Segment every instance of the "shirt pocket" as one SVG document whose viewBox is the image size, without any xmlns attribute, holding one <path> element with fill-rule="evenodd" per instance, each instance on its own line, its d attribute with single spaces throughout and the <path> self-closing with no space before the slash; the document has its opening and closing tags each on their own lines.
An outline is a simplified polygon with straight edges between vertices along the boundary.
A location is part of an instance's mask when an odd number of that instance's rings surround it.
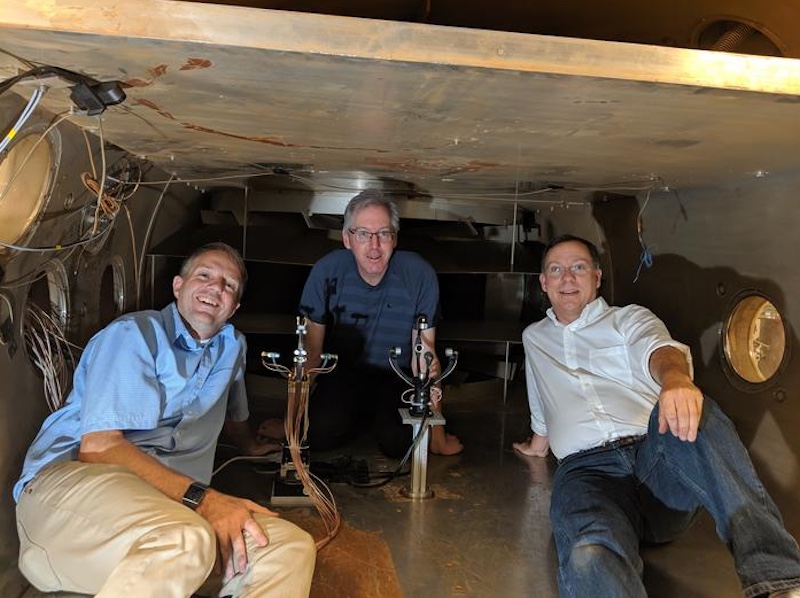
<svg viewBox="0 0 800 598">
<path fill-rule="evenodd" d="M 627 386 L 632 385 L 633 377 L 630 362 L 629 353 L 626 346 L 621 345 L 590 350 L 589 358 L 591 371 L 596 375 L 600 377 L 616 381 Z"/>
</svg>

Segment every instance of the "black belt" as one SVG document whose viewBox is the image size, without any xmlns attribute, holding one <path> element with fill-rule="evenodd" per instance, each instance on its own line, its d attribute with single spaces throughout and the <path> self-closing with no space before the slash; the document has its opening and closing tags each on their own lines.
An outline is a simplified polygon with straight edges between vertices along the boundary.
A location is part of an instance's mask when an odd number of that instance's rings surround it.
<svg viewBox="0 0 800 598">
<path fill-rule="evenodd" d="M 628 446 L 644 440 L 646 438 L 646 434 L 639 435 L 627 436 L 608 441 L 591 449 L 587 450 L 617 448 Z"/>
<path fill-rule="evenodd" d="M 639 435 L 635 435 L 622 437 L 612 440 L 607 441 L 599 445 L 573 453 L 565 457 L 559 462 L 575 457 L 581 456 L 586 454 L 625 447 L 638 443 L 646 438 L 646 434 Z"/>
</svg>

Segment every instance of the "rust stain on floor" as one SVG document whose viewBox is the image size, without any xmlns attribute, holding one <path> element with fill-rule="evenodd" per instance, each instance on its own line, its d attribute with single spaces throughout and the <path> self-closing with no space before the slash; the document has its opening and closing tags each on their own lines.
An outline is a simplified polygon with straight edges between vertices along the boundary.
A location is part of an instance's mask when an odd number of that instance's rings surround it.
<svg viewBox="0 0 800 598">
<path fill-rule="evenodd" d="M 403 595 L 388 545 L 380 532 L 373 532 L 355 529 L 343 521 L 338 535 L 318 552 L 310 598 L 364 598 L 368 597 L 395 598 L 402 598 Z M 321 522 L 315 514 L 300 509 L 284 512 L 282 516 L 300 526 L 318 539 L 324 535 Z"/>
<path fill-rule="evenodd" d="M 406 488 L 406 484 L 396 483 L 392 483 L 382 487 L 381 490 L 386 500 L 393 503 L 400 502 L 413 502 L 414 499 L 409 498 L 404 492 Z M 433 497 L 448 500 L 457 500 L 464 499 L 462 495 L 449 489 L 446 485 L 440 484 L 431 484 L 430 489 L 433 493 Z"/>
</svg>

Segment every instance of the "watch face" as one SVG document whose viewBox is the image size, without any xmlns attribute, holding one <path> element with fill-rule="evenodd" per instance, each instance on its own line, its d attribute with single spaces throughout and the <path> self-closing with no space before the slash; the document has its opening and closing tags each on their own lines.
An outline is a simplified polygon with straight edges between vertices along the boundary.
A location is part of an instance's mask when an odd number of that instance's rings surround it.
<svg viewBox="0 0 800 598">
<path fill-rule="evenodd" d="M 193 509 L 196 509 L 199 505 L 203 498 L 207 489 L 207 486 L 198 482 L 194 482 L 189 487 L 183 497 L 183 503 Z"/>
</svg>

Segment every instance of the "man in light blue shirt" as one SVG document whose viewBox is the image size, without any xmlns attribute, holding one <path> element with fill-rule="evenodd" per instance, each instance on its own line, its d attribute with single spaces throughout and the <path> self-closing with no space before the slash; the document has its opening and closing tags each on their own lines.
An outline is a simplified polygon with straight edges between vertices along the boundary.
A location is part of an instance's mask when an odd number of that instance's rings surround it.
<svg viewBox="0 0 800 598">
<path fill-rule="evenodd" d="M 559 562 L 560 596 L 602 598 L 646 598 L 639 547 L 640 540 L 667 541 L 686 529 L 702 506 L 713 516 L 719 536 L 731 550 L 745 597 L 800 598 L 800 552 L 754 470 L 747 453 L 730 422 L 717 405 L 693 384 L 689 349 L 671 338 L 662 321 L 642 306 L 611 307 L 597 295 L 602 276 L 597 248 L 585 239 L 567 235 L 553 239 L 544 250 L 539 281 L 552 306 L 544 319 L 525 328 L 523 340 L 533 436 L 527 442 L 514 444 L 515 449 L 529 456 L 544 457 L 551 448 L 559 462 L 553 481 L 550 515 Z"/>
<path fill-rule="evenodd" d="M 220 596 L 308 596 L 315 558 L 314 542 L 308 534 L 257 503 L 209 489 L 217 438 L 223 429 L 247 455 L 261 455 L 271 447 L 256 441 L 247 423 L 248 407 L 244 384 L 245 340 L 228 321 L 238 307 L 246 279 L 245 265 L 237 252 L 225 244 L 214 243 L 196 250 L 172 281 L 175 301 L 160 311 L 144 311 L 122 316 L 91 338 L 77 368 L 72 391 L 63 408 L 48 416 L 27 454 L 21 478 L 14 487 L 20 545 L 19 569 L 39 590 L 91 593 L 100 597 L 143 596 L 187 598 L 206 582 L 208 587 L 223 585 Z M 210 578 L 216 562 L 223 579 Z"/>
</svg>

